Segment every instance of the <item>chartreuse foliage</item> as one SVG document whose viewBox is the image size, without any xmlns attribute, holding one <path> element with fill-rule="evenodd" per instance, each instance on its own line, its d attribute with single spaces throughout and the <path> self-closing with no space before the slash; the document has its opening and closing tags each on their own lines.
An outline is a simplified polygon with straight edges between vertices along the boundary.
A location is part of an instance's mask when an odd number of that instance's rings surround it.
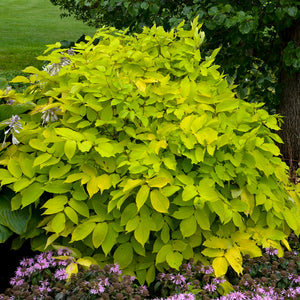
<svg viewBox="0 0 300 300">
<path fill-rule="evenodd" d="M 16 94 L 14 99 L 21 103 L 31 101 L 36 104 L 33 114 L 23 117 L 23 130 L 16 136 L 21 144 L 7 146 L 0 159 L 1 184 L 16 192 L 11 202 L 12 209 L 18 211 L 37 206 L 43 218 L 39 225 L 41 232 L 26 232 L 26 237 L 31 238 L 36 248 L 43 249 L 53 245 L 69 245 L 78 249 L 87 248 L 86 252 L 102 262 L 117 262 L 125 272 L 134 273 L 140 282 L 153 282 L 156 269 L 161 270 L 169 266 L 178 269 L 184 259 L 211 260 L 217 276 L 225 275 L 229 265 L 238 273 L 242 272 L 242 254 L 248 254 L 252 257 L 262 255 L 259 246 L 281 248 L 281 242 L 288 247 L 286 239 L 291 230 L 300 233 L 299 212 L 297 206 L 285 187 L 288 182 L 285 164 L 280 161 L 278 148 L 273 142 L 281 139 L 272 131 L 278 129 L 276 117 L 270 115 L 257 104 L 245 102 L 237 98 L 214 62 L 218 49 L 209 56 L 202 55 L 200 50 L 204 35 L 195 19 L 189 31 L 183 29 L 183 22 L 174 30 L 167 32 L 161 27 L 144 28 L 143 33 L 130 36 L 110 28 L 102 28 L 86 43 L 76 44 L 74 56 L 57 49 L 41 59 L 56 63 L 67 59 L 70 63 L 61 68 L 57 75 L 50 76 L 47 72 L 28 67 L 25 72 L 32 74 L 29 79 L 19 77 L 14 81 L 27 81 L 34 83 L 22 94 Z M 41 124 L 42 112 L 58 113 L 58 121 Z M 99 44 L 93 45 L 94 38 L 100 38 Z"/>
</svg>

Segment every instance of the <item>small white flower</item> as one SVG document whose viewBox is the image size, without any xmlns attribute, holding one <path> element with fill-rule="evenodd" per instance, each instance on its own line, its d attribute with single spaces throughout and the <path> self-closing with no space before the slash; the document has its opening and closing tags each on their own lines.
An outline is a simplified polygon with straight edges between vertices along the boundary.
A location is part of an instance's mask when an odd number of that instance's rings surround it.
<svg viewBox="0 0 300 300">
<path fill-rule="evenodd" d="M 11 132 L 12 136 L 12 144 L 14 144 L 15 145 L 20 143 L 15 136 L 15 133 L 19 133 L 19 130 L 23 129 L 22 128 L 22 126 L 20 122 L 20 117 L 17 115 L 13 115 L 9 121 L 4 124 L 6 124 L 10 127 L 3 133 L 5 134 L 4 139 L 2 145 L 2 149 L 6 144 L 6 139 L 7 137 Z"/>
</svg>

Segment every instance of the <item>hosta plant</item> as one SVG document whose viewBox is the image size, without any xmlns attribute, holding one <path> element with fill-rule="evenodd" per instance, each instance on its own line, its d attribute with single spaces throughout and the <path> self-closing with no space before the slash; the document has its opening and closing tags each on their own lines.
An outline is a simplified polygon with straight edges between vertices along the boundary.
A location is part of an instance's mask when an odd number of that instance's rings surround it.
<svg viewBox="0 0 300 300">
<path fill-rule="evenodd" d="M 35 107 L 29 103 L 22 103 L 24 104 L 17 103 L 13 100 L 16 92 L 11 86 L 8 86 L 6 81 L 0 78 L 0 141 L 0 154 L 7 141 L 13 144 L 19 143 L 15 135 L 23 128 L 20 122 L 20 116 Z M 25 232 L 32 213 L 31 209 L 28 207 L 23 210 L 13 211 L 11 209 L 10 201 L 12 196 L 14 195 L 13 191 L 6 188 L 0 188 L 0 243 L 5 242 L 13 233 L 22 234 Z"/>
<path fill-rule="evenodd" d="M 24 93 L 13 96 L 16 103 L 34 102 L 35 110 L 21 119 L 22 130 L 15 135 L 20 143 L 16 145 L 7 143 L 0 158 L 0 170 L 1 186 L 9 188 L 15 193 L 11 200 L 11 210 L 16 211 L 33 208 L 39 212 L 31 216 L 30 225 L 18 240 L 31 239 L 33 249 L 41 250 L 56 245 L 71 246 L 96 259 L 100 264 L 118 263 L 124 272 L 134 275 L 141 283 L 154 281 L 156 270 L 162 271 L 168 267 L 178 269 L 184 260 L 191 258 L 212 263 L 217 277 L 223 276 L 230 265 L 237 273 L 242 273 L 242 253 L 253 257 L 261 255 L 260 246 L 278 248 L 281 254 L 281 243 L 289 248 L 286 238 L 292 230 L 299 235 L 300 221 L 297 200 L 290 196 L 286 188 L 288 181 L 286 165 L 281 161 L 276 143 L 281 140 L 273 131 L 279 129 L 276 116 L 269 115 L 260 105 L 239 100 L 213 61 L 219 49 L 206 55 L 200 51 L 205 36 L 195 19 L 190 30 L 184 30 L 183 23 L 174 30 L 167 32 L 161 27 L 144 28 L 143 33 L 130 36 L 112 28 L 102 28 L 85 43 L 77 43 L 72 51 L 64 51 L 57 45 L 50 46 L 46 55 L 39 59 L 49 61 L 55 72 L 40 71 L 30 66 L 24 70 L 30 77 L 17 77 L 14 81 L 31 83 Z M 99 44 L 92 43 L 99 38 Z"/>
</svg>

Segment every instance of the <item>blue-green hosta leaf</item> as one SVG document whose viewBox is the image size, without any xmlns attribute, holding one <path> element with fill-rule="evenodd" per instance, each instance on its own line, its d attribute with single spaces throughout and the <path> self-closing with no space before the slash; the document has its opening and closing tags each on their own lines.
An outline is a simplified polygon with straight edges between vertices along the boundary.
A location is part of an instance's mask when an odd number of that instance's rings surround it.
<svg viewBox="0 0 300 300">
<path fill-rule="evenodd" d="M 0 225 L 6 226 L 9 229 L 13 232 L 17 233 L 18 234 L 23 234 L 26 230 L 27 225 L 30 219 L 31 215 L 30 209 L 28 207 L 21 209 L 20 209 L 13 211 L 11 209 L 11 199 L 14 195 L 14 194 L 6 192 L 5 195 L 3 190 L 0 195 Z"/>
<path fill-rule="evenodd" d="M 3 243 L 14 233 L 6 227 L 2 225 L 0 225 L 0 243 Z"/>
</svg>

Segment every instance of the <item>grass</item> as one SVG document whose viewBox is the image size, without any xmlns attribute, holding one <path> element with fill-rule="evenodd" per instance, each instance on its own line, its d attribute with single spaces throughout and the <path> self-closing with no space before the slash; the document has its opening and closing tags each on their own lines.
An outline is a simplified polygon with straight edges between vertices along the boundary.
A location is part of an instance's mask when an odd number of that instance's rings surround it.
<svg viewBox="0 0 300 300">
<path fill-rule="evenodd" d="M 97 29 L 92 28 L 73 18 L 61 18 L 59 8 L 55 6 L 48 0 L 1 0 L 0 5 L 0 77 L 11 79 L 18 74 L 26 67 L 30 65 L 40 68 L 43 63 L 34 58 L 38 56 L 45 50 L 47 44 L 52 44 L 58 41 L 66 40 L 71 41 L 75 41 L 83 34 L 93 35 Z"/>
</svg>

